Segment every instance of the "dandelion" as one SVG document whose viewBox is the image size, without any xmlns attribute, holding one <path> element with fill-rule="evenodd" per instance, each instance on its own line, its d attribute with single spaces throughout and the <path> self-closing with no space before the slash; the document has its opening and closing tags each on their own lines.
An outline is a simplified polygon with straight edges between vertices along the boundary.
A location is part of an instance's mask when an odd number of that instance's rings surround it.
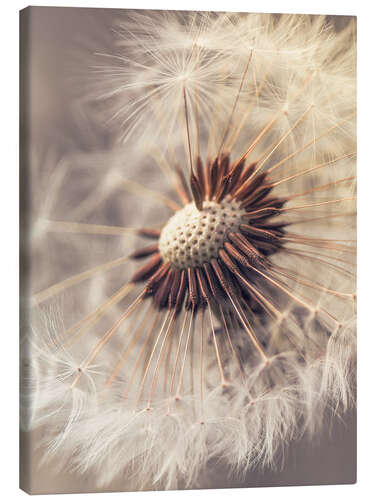
<svg viewBox="0 0 375 500">
<path fill-rule="evenodd" d="M 107 154 L 75 159 L 60 175 L 53 196 L 59 199 L 68 169 L 97 179 L 93 163 L 106 164 L 105 176 L 99 167 L 99 180 L 75 208 L 65 202 L 65 210 L 75 222 L 50 219 L 58 208 L 43 212 L 38 223 L 38 238 L 55 233 L 88 235 L 106 240 L 125 235 L 127 242 L 149 240 L 130 252 L 83 271 L 33 294 L 33 305 L 40 319 L 31 338 L 31 353 L 32 425 L 45 425 L 48 457 L 56 453 L 83 474 L 94 471 L 99 484 L 108 485 L 120 475 L 140 488 L 170 488 L 199 485 L 199 474 L 211 458 L 222 460 L 235 472 L 269 465 L 289 441 L 320 428 L 327 407 L 336 413 L 353 405 L 355 270 L 355 198 L 354 194 L 355 120 L 354 28 L 351 23 L 337 34 L 323 17 L 238 14 L 147 12 L 129 11 L 117 25 L 117 43 L 112 54 L 99 54 L 93 72 L 96 83 L 87 98 L 106 102 L 104 121 L 117 130 L 120 144 Z M 83 221 L 102 209 L 104 201 L 122 198 L 124 188 L 134 195 L 141 209 L 131 222 L 142 221 L 138 229 Z M 96 306 L 66 328 L 69 312 L 58 318 L 54 307 L 44 310 L 60 294 L 68 290 L 73 296 L 62 307 L 68 311 L 96 302 Z M 124 161 L 134 178 L 151 164 L 162 169 L 152 188 L 124 176 Z M 162 205 L 164 213 L 146 211 L 142 200 Z M 77 249 L 86 260 L 89 252 L 79 241 Z M 127 281 L 120 270 L 127 266 L 133 272 Z M 120 283 L 108 298 L 107 283 Z M 116 276 L 106 281 L 102 276 L 115 271 Z"/>
</svg>

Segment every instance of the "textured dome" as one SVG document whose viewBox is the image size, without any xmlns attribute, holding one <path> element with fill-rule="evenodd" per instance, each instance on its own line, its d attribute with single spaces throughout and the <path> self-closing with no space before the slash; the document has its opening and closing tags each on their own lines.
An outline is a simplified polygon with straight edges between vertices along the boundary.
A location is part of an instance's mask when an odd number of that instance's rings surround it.
<svg viewBox="0 0 375 500">
<path fill-rule="evenodd" d="M 173 215 L 163 229 L 159 241 L 159 248 L 164 261 L 170 262 L 177 268 L 197 267 L 217 257 L 226 240 L 227 231 L 237 231 L 242 221 L 242 216 L 245 212 L 237 201 L 232 200 L 218 203 L 211 201 L 203 201 L 203 210 L 199 212 L 194 203 L 190 203 Z"/>
</svg>

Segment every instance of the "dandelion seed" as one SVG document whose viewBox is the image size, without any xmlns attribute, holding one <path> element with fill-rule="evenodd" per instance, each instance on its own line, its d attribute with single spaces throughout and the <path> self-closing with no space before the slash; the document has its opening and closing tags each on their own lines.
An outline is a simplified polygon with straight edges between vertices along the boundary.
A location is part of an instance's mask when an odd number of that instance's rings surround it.
<svg viewBox="0 0 375 500">
<path fill-rule="evenodd" d="M 125 256 L 78 274 L 37 293 L 34 298 L 39 305 L 97 275 L 134 261 L 138 266 L 129 281 L 53 341 L 53 356 L 40 347 L 34 352 L 36 362 L 60 376 L 56 379 L 36 377 L 51 384 L 51 388 L 37 390 L 35 405 L 41 413 L 52 407 L 52 452 L 66 453 L 81 473 L 95 469 L 99 484 L 107 484 L 128 469 L 139 487 L 176 487 L 178 481 L 197 486 L 199 474 L 211 457 L 222 457 L 233 468 L 239 470 L 272 463 L 277 450 L 299 434 L 298 423 L 317 429 L 326 406 L 347 407 L 352 402 L 354 274 L 354 237 L 348 235 L 355 208 L 353 167 L 355 152 L 351 26 L 338 35 L 320 18 L 312 20 L 307 16 L 281 16 L 190 13 L 142 14 L 132 11 L 120 29 L 122 37 L 110 67 L 97 67 L 95 71 L 103 77 L 100 98 L 116 102 L 116 113 L 110 118 L 120 124 L 120 140 L 136 141 L 137 147 L 154 158 L 163 158 L 159 165 L 170 183 L 168 194 L 156 192 L 155 198 L 164 201 L 171 214 L 154 227 L 147 221 L 140 230 L 95 224 L 58 222 L 54 228 L 49 221 L 44 230 L 92 234 L 108 238 L 131 232 L 152 241 Z M 61 373 L 61 357 L 68 353 L 74 360 L 76 370 Z M 116 319 L 101 323 L 116 307 Z M 54 385 L 60 386 L 63 399 L 54 396 Z"/>
</svg>

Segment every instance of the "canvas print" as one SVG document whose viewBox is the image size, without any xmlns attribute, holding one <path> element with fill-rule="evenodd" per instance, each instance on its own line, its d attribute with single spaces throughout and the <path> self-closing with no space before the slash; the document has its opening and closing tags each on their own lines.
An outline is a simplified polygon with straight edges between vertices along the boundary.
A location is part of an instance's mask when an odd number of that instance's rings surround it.
<svg viewBox="0 0 375 500">
<path fill-rule="evenodd" d="M 271 14 L 29 7 L 21 12 L 21 352 L 21 487 L 29 493 L 54 493 L 354 483 L 356 475 L 355 413 L 356 241 L 356 21 L 354 17 Z"/>
</svg>

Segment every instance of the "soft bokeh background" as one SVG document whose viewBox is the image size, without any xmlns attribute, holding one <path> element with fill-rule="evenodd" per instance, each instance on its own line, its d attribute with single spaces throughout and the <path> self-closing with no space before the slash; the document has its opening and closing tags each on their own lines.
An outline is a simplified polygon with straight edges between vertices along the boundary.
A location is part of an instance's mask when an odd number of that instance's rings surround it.
<svg viewBox="0 0 375 500">
<path fill-rule="evenodd" d="M 126 12 L 109 9 L 93 9 L 34 7 L 29 12 L 29 29 L 27 41 L 29 54 L 28 69 L 28 110 L 30 125 L 28 144 L 32 145 L 33 155 L 30 151 L 30 162 L 24 163 L 22 168 L 34 168 L 34 155 L 38 158 L 51 154 L 57 159 L 76 154 L 90 155 L 94 151 L 107 151 L 114 145 L 108 126 L 95 119 L 95 104 L 85 101 L 87 74 L 90 70 L 91 57 L 95 51 L 105 52 L 112 37 L 111 29 L 114 19 Z M 353 411 L 344 418 L 328 419 L 324 432 L 311 440 L 307 437 L 298 443 L 292 443 L 274 470 L 251 472 L 241 477 L 230 477 L 229 471 L 220 463 L 213 461 L 201 475 L 199 487 L 211 488 L 351 483 L 356 481 L 356 434 L 355 415 Z M 69 473 L 63 474 L 58 468 L 58 462 L 40 465 L 41 451 L 37 448 L 42 436 L 42 430 L 22 436 L 22 442 L 26 444 L 21 457 L 21 471 L 30 473 L 30 486 L 33 493 L 62 493 L 98 491 L 92 478 Z M 338 30 L 349 20 L 344 17 L 330 17 Z M 126 481 L 118 480 L 111 489 L 115 491 L 127 491 Z M 33 265 L 37 272 L 42 269 L 43 259 L 37 256 Z M 113 207 L 107 215 L 110 219 L 116 218 L 116 211 Z M 75 259 L 72 252 L 68 258 Z"/>
</svg>

